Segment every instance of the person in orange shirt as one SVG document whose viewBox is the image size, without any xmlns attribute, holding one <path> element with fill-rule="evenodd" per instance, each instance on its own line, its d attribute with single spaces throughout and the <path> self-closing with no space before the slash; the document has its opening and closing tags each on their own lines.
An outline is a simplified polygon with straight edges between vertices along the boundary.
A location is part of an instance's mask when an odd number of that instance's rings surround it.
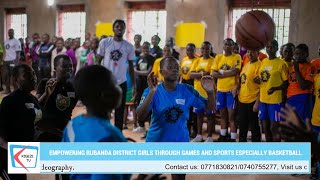
<svg viewBox="0 0 320 180">
<path fill-rule="evenodd" d="M 309 55 L 309 50 L 307 44 L 299 44 L 296 48 L 294 54 L 294 61 L 292 62 L 293 66 L 289 70 L 288 79 L 289 85 L 287 91 L 287 103 L 296 109 L 297 112 L 301 119 L 305 120 L 311 118 L 312 107 L 311 102 L 311 97 L 313 81 L 313 77 L 315 72 L 315 68 L 307 59 Z"/>
<path fill-rule="evenodd" d="M 246 53 L 243 57 L 242 63 L 242 67 L 243 67 L 249 62 L 250 62 L 249 58 L 247 54 Z M 267 58 L 267 55 L 261 52 L 259 52 L 258 57 L 259 60 L 262 61 L 266 58 Z"/>
</svg>

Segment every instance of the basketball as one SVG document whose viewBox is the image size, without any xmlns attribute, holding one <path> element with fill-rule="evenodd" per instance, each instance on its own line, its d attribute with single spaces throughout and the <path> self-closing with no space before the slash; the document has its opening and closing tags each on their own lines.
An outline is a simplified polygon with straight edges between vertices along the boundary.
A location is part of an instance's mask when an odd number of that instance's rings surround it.
<svg viewBox="0 0 320 180">
<path fill-rule="evenodd" d="M 255 10 L 246 13 L 240 17 L 238 21 L 236 23 L 235 29 L 236 41 L 243 47 L 248 50 L 260 50 L 264 48 L 266 46 L 267 42 L 273 40 L 275 35 L 275 25 L 273 20 L 266 12 L 257 10 Z"/>
</svg>

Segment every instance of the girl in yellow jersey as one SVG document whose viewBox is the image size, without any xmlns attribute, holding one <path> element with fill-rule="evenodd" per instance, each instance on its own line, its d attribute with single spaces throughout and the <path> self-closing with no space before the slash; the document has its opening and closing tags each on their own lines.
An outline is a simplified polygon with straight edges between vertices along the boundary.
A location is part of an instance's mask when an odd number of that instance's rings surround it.
<svg viewBox="0 0 320 180">
<path fill-rule="evenodd" d="M 278 49 L 278 41 L 274 40 L 268 43 L 266 47 L 266 50 L 269 57 L 263 60 L 259 72 L 259 78 L 257 78 L 257 83 L 260 79 L 260 94 L 259 115 L 259 119 L 262 120 L 265 132 L 266 140 L 268 142 L 279 142 L 281 139 L 279 131 L 279 127 L 280 115 L 279 117 L 280 110 L 283 105 L 283 92 L 288 86 L 288 82 L 287 78 L 288 72 L 288 68 L 285 61 L 275 56 Z"/>
<path fill-rule="evenodd" d="M 154 63 L 153 66 L 152 71 L 157 78 L 158 84 L 159 84 L 164 81 L 164 79 L 161 73 L 160 72 L 160 63 L 162 59 L 166 57 L 170 57 L 172 54 L 172 49 L 169 45 L 165 45 L 163 49 L 163 57 L 157 58 Z"/>
<path fill-rule="evenodd" d="M 195 54 L 196 47 L 195 44 L 191 43 L 189 43 L 186 47 L 186 52 L 187 56 L 183 58 L 180 65 L 181 73 L 181 82 L 189 85 L 194 86 L 194 79 L 190 79 L 190 70 L 194 62 L 198 59 L 199 59 Z M 189 115 L 189 119 L 187 123 L 188 128 L 189 132 L 191 138 L 195 138 L 195 137 L 197 133 L 197 115 L 193 112 L 193 108 L 191 108 L 190 111 Z M 192 127 L 192 132 L 191 130 Z"/>
<path fill-rule="evenodd" d="M 239 113 L 240 123 L 239 130 L 240 128 L 239 137 L 239 142 L 247 142 L 247 135 L 249 127 L 251 128 L 252 136 L 252 142 L 261 142 L 261 135 L 259 122 L 258 117 L 259 93 L 260 88 L 259 84 L 253 81 L 258 75 L 259 70 L 262 62 L 258 59 L 259 51 L 252 51 L 248 50 L 247 55 L 249 59 L 249 63 L 244 66 L 240 74 L 240 89 L 238 97 L 239 99 L 239 107 L 238 111 Z"/>
<path fill-rule="evenodd" d="M 234 41 L 230 38 L 224 39 L 224 47 L 223 45 L 224 54 L 220 54 L 216 56 L 215 61 L 211 69 L 213 77 L 217 79 L 217 97 L 216 95 L 217 103 L 216 101 L 217 108 L 220 112 L 221 118 L 221 127 L 220 136 L 218 141 L 223 142 L 230 140 L 227 137 L 228 124 L 230 125 L 230 129 L 231 139 L 230 141 L 235 142 L 237 138 L 237 127 L 235 121 L 234 113 L 235 105 L 235 99 L 237 92 L 238 77 L 241 67 L 241 56 L 238 54 L 234 54 L 232 51 L 234 45 Z"/>
<path fill-rule="evenodd" d="M 211 49 L 211 45 L 210 42 L 206 41 L 202 43 L 201 49 L 202 57 L 194 61 L 194 62 L 191 68 L 190 78 L 195 80 L 194 81 L 194 87 L 203 97 L 207 98 L 206 92 L 202 87 L 200 79 L 204 76 L 210 74 L 210 70 L 212 65 L 214 61 L 214 58 L 210 56 Z M 208 133 L 208 137 L 205 142 L 213 142 L 212 135 L 214 127 L 214 120 L 213 111 L 209 111 L 207 112 L 203 109 L 194 109 L 197 114 L 197 125 L 198 127 L 197 132 L 197 136 L 191 141 L 195 142 L 199 142 L 203 141 L 202 132 L 202 127 L 204 116 L 205 112 L 206 114 L 208 119 L 208 127 L 207 129 Z"/>
</svg>

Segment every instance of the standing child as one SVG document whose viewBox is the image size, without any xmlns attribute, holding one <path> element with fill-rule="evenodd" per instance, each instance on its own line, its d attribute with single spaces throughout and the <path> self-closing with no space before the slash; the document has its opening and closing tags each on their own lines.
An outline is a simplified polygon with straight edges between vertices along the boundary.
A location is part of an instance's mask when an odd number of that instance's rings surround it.
<svg viewBox="0 0 320 180">
<path fill-rule="evenodd" d="M 104 66 L 94 65 L 80 69 L 75 78 L 75 90 L 77 95 L 87 109 L 87 113 L 76 117 L 69 122 L 64 130 L 62 142 L 126 142 L 125 138 L 122 134 L 120 130 L 111 124 L 109 115 L 113 109 L 119 106 L 121 102 L 122 91 L 117 82 L 111 71 L 107 70 Z M 72 174 L 69 179 L 73 180 L 94 179 L 98 180 L 117 179 L 129 180 L 131 175 L 127 174 Z"/>
<path fill-rule="evenodd" d="M 258 117 L 259 93 L 259 88 L 260 90 L 259 84 L 254 82 L 254 80 L 258 75 L 261 64 L 261 60 L 258 60 L 258 56 L 259 52 L 257 51 L 252 51 L 248 50 L 247 53 L 250 62 L 245 65 L 242 69 L 240 74 L 239 93 L 238 99 L 239 97 L 239 108 L 238 110 L 240 122 L 239 130 L 240 128 L 239 137 L 239 142 L 247 142 L 247 133 L 250 126 L 252 137 L 252 142 L 261 142 L 261 135 L 259 122 Z"/>
<path fill-rule="evenodd" d="M 201 83 L 201 79 L 203 76 L 210 75 L 210 71 L 211 67 L 214 62 L 214 58 L 210 56 L 211 48 L 211 44 L 207 41 L 206 41 L 202 43 L 201 48 L 202 57 L 196 60 L 193 64 L 190 70 L 190 78 L 195 80 L 194 81 L 194 88 L 199 92 L 201 96 L 207 98 L 207 95 L 205 89 L 204 90 Z M 214 121 L 213 112 L 211 111 L 207 111 L 206 112 L 204 108 L 200 109 L 195 109 L 195 113 L 197 114 L 197 136 L 191 141 L 196 142 L 201 142 L 203 141 L 202 132 L 202 127 L 205 113 L 207 115 L 208 121 L 207 132 L 208 130 L 208 138 L 207 136 L 206 142 L 213 142 L 212 133 L 213 133 L 214 125 Z"/>
<path fill-rule="evenodd" d="M 87 65 L 93 65 L 97 64 L 96 59 L 97 54 L 97 50 L 99 43 L 99 39 L 97 38 L 93 38 L 91 41 L 90 45 L 90 49 L 87 54 L 87 63 L 88 61 Z"/>
<path fill-rule="evenodd" d="M 217 78 L 217 108 L 220 112 L 221 118 L 221 127 L 219 141 L 223 142 L 227 141 L 227 137 L 228 123 L 230 127 L 231 141 L 235 142 L 237 138 L 237 127 L 235 121 L 234 113 L 235 105 L 235 98 L 237 94 L 238 79 L 235 77 L 238 77 L 241 67 L 241 58 L 239 54 L 234 54 L 232 51 L 234 45 L 234 41 L 230 38 L 224 39 L 224 45 L 223 49 L 225 54 L 220 54 L 216 56 L 214 63 L 212 67 L 212 73 L 214 78 Z"/>
<path fill-rule="evenodd" d="M 207 93 L 208 97 L 208 100 L 202 97 L 192 86 L 184 84 L 178 83 L 180 72 L 179 61 L 172 57 L 167 57 L 162 60 L 160 64 L 161 72 L 164 78 L 164 82 L 158 85 L 156 79 L 153 75 L 153 73 L 149 74 L 148 79 L 148 86 L 150 87 L 145 90 L 142 96 L 139 107 L 137 109 L 137 114 L 139 119 L 146 119 L 146 118 L 150 112 L 152 119 L 147 135 L 146 142 L 189 142 L 189 133 L 187 127 L 187 122 L 189 118 L 189 111 L 190 107 L 195 107 L 199 109 L 208 108 L 208 111 L 212 111 L 214 107 L 213 84 L 213 79 L 209 76 L 204 76 L 201 81 L 203 87 Z M 180 174 L 178 175 L 172 175 L 172 180 L 181 180 L 185 179 L 185 174 Z"/>
<path fill-rule="evenodd" d="M 161 73 L 160 72 L 160 63 L 162 59 L 168 57 L 172 56 L 172 49 L 169 45 L 165 45 L 163 49 L 163 57 L 158 58 L 154 61 L 154 65 L 153 66 L 152 71 L 157 78 L 157 82 L 159 83 L 164 81 L 164 79 Z"/>
<path fill-rule="evenodd" d="M 151 55 L 157 59 L 158 58 L 162 57 L 163 55 L 162 49 L 159 46 L 159 44 L 161 40 L 159 36 L 158 35 L 154 35 L 151 39 L 151 42 L 153 46 L 153 48 L 151 48 Z"/>
<path fill-rule="evenodd" d="M 294 54 L 294 59 L 292 63 L 293 65 L 289 70 L 288 79 L 289 85 L 287 91 L 287 98 L 288 96 L 287 103 L 295 108 L 300 118 L 304 120 L 311 118 L 312 108 L 312 102 L 311 95 L 313 83 L 313 77 L 316 71 L 313 65 L 307 60 L 309 53 L 308 46 L 305 44 L 299 44 L 296 48 Z"/>
<path fill-rule="evenodd" d="M 142 46 L 142 53 L 140 56 L 140 58 L 137 63 L 135 68 L 136 86 L 136 93 L 134 102 L 135 106 L 136 107 L 137 107 L 141 99 L 142 95 L 144 91 L 148 86 L 147 81 L 147 77 L 150 73 L 152 69 L 154 62 L 154 57 L 150 55 L 150 43 L 148 42 L 144 42 Z M 143 119 L 138 119 L 139 127 L 138 127 L 132 131 L 137 132 L 141 132 L 145 131 L 145 120 Z"/>
<path fill-rule="evenodd" d="M 91 43 L 90 40 L 86 40 L 82 47 L 80 47 L 80 48 L 76 50 L 76 54 L 77 62 L 76 72 L 80 70 L 79 69 L 87 65 L 88 61 L 87 63 L 87 55 L 89 50 L 90 44 Z"/>
<path fill-rule="evenodd" d="M 264 130 L 267 143 L 268 142 L 279 142 L 281 139 L 279 129 L 279 123 L 280 119 L 279 114 L 280 110 L 283 105 L 283 90 L 287 89 L 288 83 L 287 77 L 288 73 L 288 68 L 285 62 L 281 59 L 276 56 L 278 49 L 278 43 L 275 39 L 267 44 L 266 48 L 269 58 L 263 59 L 259 72 L 259 78 L 254 79 L 258 83 L 260 80 L 260 95 L 259 114 L 259 118 L 263 123 Z"/>
<path fill-rule="evenodd" d="M 187 56 L 182 59 L 180 67 L 181 67 L 181 82 L 189 85 L 194 86 L 194 79 L 191 79 L 190 76 L 191 68 L 194 62 L 195 62 L 199 59 L 195 54 L 196 48 L 195 44 L 191 43 L 189 43 L 186 48 L 186 52 Z M 197 117 L 195 113 L 193 112 L 193 108 L 191 108 L 190 111 L 189 118 L 190 116 L 187 126 L 188 124 L 189 133 L 191 138 L 195 138 L 197 133 Z M 192 131 L 191 132 L 191 127 L 194 130 Z"/>
</svg>

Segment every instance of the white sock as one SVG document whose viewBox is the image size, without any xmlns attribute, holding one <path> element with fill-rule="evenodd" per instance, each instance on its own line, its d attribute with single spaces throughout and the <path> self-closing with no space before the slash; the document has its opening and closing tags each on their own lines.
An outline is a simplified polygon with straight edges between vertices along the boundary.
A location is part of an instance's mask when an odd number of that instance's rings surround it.
<svg viewBox="0 0 320 180">
<path fill-rule="evenodd" d="M 227 129 L 221 129 L 220 132 L 221 137 L 222 136 L 226 136 L 227 132 Z"/>
<path fill-rule="evenodd" d="M 237 133 L 235 133 L 231 132 L 231 139 L 237 139 Z"/>
</svg>

